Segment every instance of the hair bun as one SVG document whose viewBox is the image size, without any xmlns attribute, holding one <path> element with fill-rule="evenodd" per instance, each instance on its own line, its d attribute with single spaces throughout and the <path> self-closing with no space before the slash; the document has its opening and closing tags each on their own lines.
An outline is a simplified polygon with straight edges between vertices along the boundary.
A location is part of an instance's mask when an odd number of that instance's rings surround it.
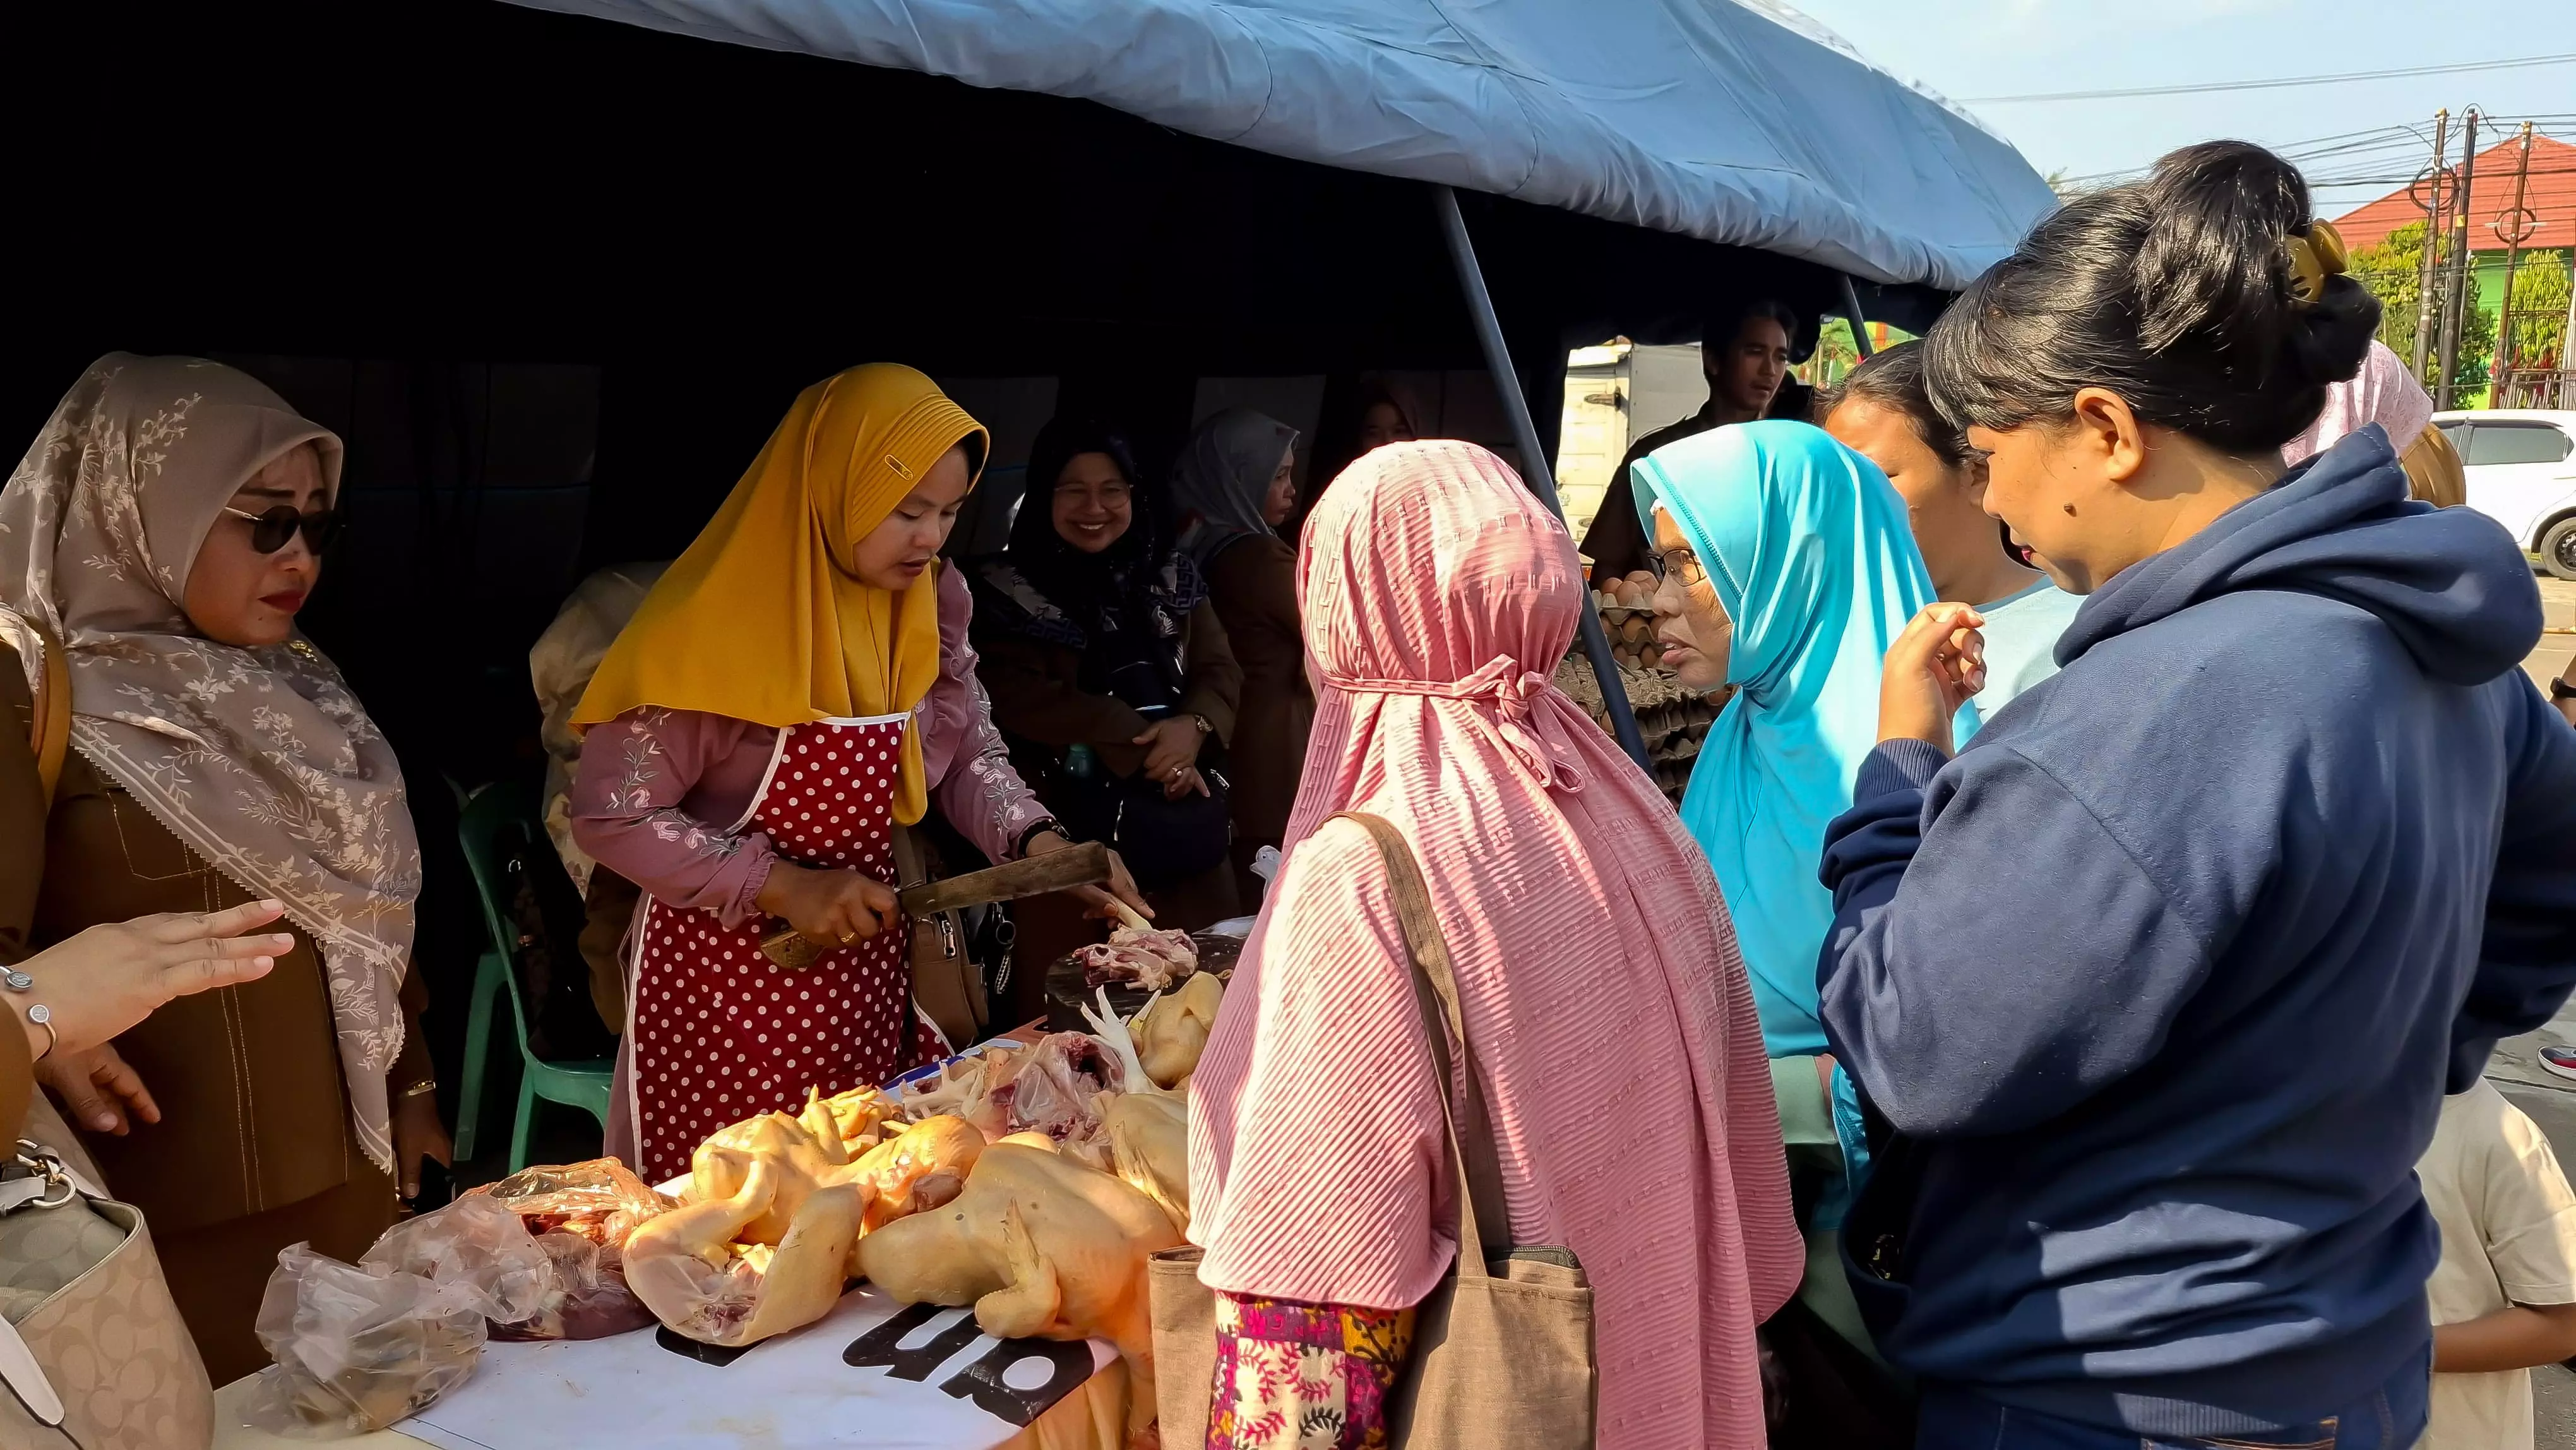
<svg viewBox="0 0 2576 1450">
<path fill-rule="evenodd" d="M 2351 276 L 2331 275 L 2324 277 L 2319 299 L 2295 305 L 2283 338 L 2290 368 L 2303 380 L 2321 387 L 2350 380 L 2357 374 L 2366 359 L 2382 314 L 2382 304 Z"/>
</svg>

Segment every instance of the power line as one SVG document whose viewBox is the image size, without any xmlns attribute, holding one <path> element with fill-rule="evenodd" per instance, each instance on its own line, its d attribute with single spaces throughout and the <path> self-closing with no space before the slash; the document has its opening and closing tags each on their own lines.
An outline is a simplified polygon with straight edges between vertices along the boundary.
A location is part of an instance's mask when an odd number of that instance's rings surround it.
<svg viewBox="0 0 2576 1450">
<path fill-rule="evenodd" d="M 2198 84 L 1961 98 L 1959 104 L 1976 105 L 2070 101 L 2179 95 L 2291 87 L 2383 79 L 2535 67 L 2576 61 L 2576 53 L 2371 71 Z"/>
</svg>

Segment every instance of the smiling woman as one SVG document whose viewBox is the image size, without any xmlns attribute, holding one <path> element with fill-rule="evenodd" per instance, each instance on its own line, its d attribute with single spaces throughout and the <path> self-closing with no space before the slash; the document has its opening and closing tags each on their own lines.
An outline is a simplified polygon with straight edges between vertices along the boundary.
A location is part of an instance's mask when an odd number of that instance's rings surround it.
<svg viewBox="0 0 2576 1450">
<path fill-rule="evenodd" d="M 1033 444 L 1027 471 L 1032 493 L 1015 522 L 1008 549 L 976 573 L 977 635 L 996 722 L 1011 744 L 1012 757 L 1052 809 L 1082 831 L 1118 843 L 1166 925 L 1190 930 L 1236 914 L 1239 900 L 1229 854 L 1228 783 L 1220 764 L 1236 729 L 1244 677 L 1197 562 L 1175 542 L 1168 504 L 1141 477 L 1124 437 L 1094 420 L 1067 416 L 1050 420 Z M 1028 960 L 1044 963 L 1080 944 L 1078 924 L 1052 920 L 1042 911 L 1021 913 L 1019 942 Z M 1021 974 L 1034 989 L 1040 973 Z"/>
<path fill-rule="evenodd" d="M 340 473 L 342 444 L 249 377 L 202 360 L 109 355 L 81 377 L 0 495 L 0 605 L 27 627 L 14 637 L 59 642 L 69 668 L 72 745 L 50 797 L 25 727 L 47 644 L 0 666 L 0 900 L 0 958 L 12 961 L 98 923 L 160 912 L 206 912 L 275 897 L 294 939 L 264 978 L 170 1003 L 102 1047 L 51 1054 L 41 1067 L 117 1195 L 144 1208 L 174 1295 L 214 1379 L 231 1380 L 263 1362 L 253 1322 L 276 1251 L 298 1241 L 353 1259 L 392 1221 L 397 1190 L 415 1193 L 421 1159 L 448 1155 L 416 1018 L 426 1004 L 407 969 L 420 861 L 395 756 L 336 671 L 295 629 L 295 614 L 319 580 Z"/>
</svg>

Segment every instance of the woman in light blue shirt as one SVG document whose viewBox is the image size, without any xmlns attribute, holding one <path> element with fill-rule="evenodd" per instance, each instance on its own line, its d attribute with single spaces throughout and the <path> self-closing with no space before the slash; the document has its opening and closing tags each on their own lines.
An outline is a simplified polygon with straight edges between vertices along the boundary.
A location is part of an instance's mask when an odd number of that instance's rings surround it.
<svg viewBox="0 0 2576 1450">
<path fill-rule="evenodd" d="M 1985 468 L 1961 434 L 1935 410 L 1925 389 L 1920 344 L 1907 341 L 1866 359 L 1823 403 L 1818 414 L 1827 433 L 1877 464 L 1905 502 L 1910 527 L 1940 600 L 1973 604 L 1983 616 L 1987 683 L 1973 700 L 1982 717 L 1990 719 L 2016 696 L 2057 672 L 2054 646 L 2083 602 L 2005 551 L 2000 524 L 1984 510 Z"/>
</svg>

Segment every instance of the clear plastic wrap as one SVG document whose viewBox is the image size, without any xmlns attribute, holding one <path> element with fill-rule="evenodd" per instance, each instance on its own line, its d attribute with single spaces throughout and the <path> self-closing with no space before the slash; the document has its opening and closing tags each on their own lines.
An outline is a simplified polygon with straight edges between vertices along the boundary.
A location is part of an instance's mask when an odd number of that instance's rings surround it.
<svg viewBox="0 0 2576 1450">
<path fill-rule="evenodd" d="M 463 1280 L 441 1284 L 414 1273 L 381 1273 L 345 1264 L 298 1244 L 283 1251 L 257 1317 L 257 1335 L 277 1363 L 262 1372 L 244 1411 L 251 1426 L 295 1439 L 329 1439 L 381 1430 L 426 1406 L 471 1375 L 486 1339 L 485 1296 Z"/>
<path fill-rule="evenodd" d="M 449 1207 L 405 1221 L 388 1231 L 354 1267 L 298 1244 L 282 1252 L 261 1305 L 255 1332 L 276 1363 L 262 1373 L 246 1412 L 256 1427 L 296 1438 L 332 1438 L 380 1430 L 421 1409 L 470 1375 L 487 1337 L 487 1322 L 525 1322 L 562 1296 L 555 1262 L 513 1211 L 489 1196 L 469 1195 Z"/>
<path fill-rule="evenodd" d="M 603 1244 L 622 1245 L 633 1229 L 676 1206 L 675 1201 L 644 1184 L 624 1163 L 612 1157 L 571 1164 L 530 1167 L 486 1187 L 471 1190 L 469 1197 L 488 1197 L 519 1215 L 532 1234 L 543 1235 L 561 1230 Z"/>
<path fill-rule="evenodd" d="M 551 1259 L 555 1286 L 531 1316 L 515 1322 L 493 1322 L 490 1337 L 501 1341 L 598 1339 L 653 1325 L 656 1315 L 631 1291 L 624 1274 L 621 1248 L 562 1231 L 539 1234 L 534 1242 Z"/>
<path fill-rule="evenodd" d="M 494 1319 L 490 1333 L 497 1340 L 595 1339 L 643 1327 L 655 1321 L 652 1311 L 628 1289 L 623 1270 L 623 1248 L 633 1230 L 677 1206 L 674 1200 L 646 1185 L 618 1159 L 604 1158 L 566 1165 L 533 1166 L 468 1194 L 501 1205 L 516 1214 L 553 1267 L 553 1286 L 530 1314 L 511 1320 Z"/>
<path fill-rule="evenodd" d="M 359 1261 L 358 1268 L 383 1276 L 416 1275 L 449 1292 L 451 1302 L 476 1306 L 490 1321 L 508 1323 L 534 1315 L 553 1286 L 552 1263 L 518 1216 L 496 1199 L 470 1194 L 444 1208 L 400 1222 L 386 1232 Z"/>
</svg>

